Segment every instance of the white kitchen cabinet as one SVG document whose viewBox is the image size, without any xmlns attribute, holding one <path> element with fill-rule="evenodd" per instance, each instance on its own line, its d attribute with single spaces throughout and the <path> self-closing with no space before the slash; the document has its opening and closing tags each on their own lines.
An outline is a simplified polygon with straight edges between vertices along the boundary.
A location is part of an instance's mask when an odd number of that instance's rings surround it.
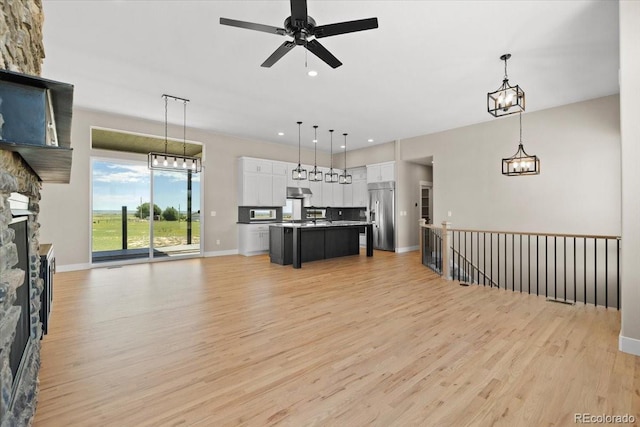
<svg viewBox="0 0 640 427">
<path fill-rule="evenodd" d="M 353 187 L 353 202 L 352 206 L 357 207 L 368 207 L 368 192 L 367 183 L 366 179 L 362 180 L 354 181 L 352 185 Z"/>
<path fill-rule="evenodd" d="M 323 190 L 323 181 L 309 181 L 309 188 L 312 194 L 309 198 L 309 202 L 310 206 L 319 207 L 323 206 L 323 196 L 322 198 Z"/>
<path fill-rule="evenodd" d="M 331 185 L 335 186 L 333 188 L 333 196 L 332 198 L 333 202 L 329 205 L 327 206 L 334 207 L 342 207 L 344 204 L 343 195 L 344 197 L 344 187 L 349 186 L 351 186 L 347 184 L 341 184 L 337 183 Z M 343 171 L 337 171 L 340 175 Z"/>
<path fill-rule="evenodd" d="M 343 202 L 342 206 L 347 207 L 352 207 L 353 205 L 353 191 L 354 185 L 353 183 L 351 184 L 346 184 L 342 185 L 343 191 Z"/>
<path fill-rule="evenodd" d="M 278 175 L 274 174 L 272 177 L 272 206 L 285 206 L 287 193 L 286 189 L 287 185 L 286 175 Z"/>
<path fill-rule="evenodd" d="M 277 179 L 274 185 L 273 162 L 268 160 L 240 157 L 238 163 L 238 206 L 283 206 L 286 202 L 286 181 L 284 187 L 284 201 L 282 198 L 282 190 L 278 190 L 284 179 L 284 175 L 276 175 L 281 179 Z M 277 190 L 274 199 L 274 188 L 278 189 Z"/>
<path fill-rule="evenodd" d="M 383 162 L 385 163 L 372 164 L 366 166 L 367 179 L 367 183 L 372 183 L 390 181 L 395 181 L 395 162 Z"/>
<path fill-rule="evenodd" d="M 238 241 L 239 253 L 246 256 L 256 255 L 268 252 L 269 248 L 269 225 L 265 224 L 238 224 L 238 229 L 239 235 Z"/>
</svg>

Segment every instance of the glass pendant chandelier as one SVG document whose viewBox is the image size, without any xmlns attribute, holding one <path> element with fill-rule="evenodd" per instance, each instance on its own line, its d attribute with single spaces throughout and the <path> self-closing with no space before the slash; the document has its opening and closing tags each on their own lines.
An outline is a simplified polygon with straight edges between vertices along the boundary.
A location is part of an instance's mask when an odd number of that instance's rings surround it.
<svg viewBox="0 0 640 427">
<path fill-rule="evenodd" d="M 306 180 L 307 178 L 307 171 L 301 167 L 300 155 L 301 145 L 300 125 L 303 123 L 300 121 L 298 122 L 297 122 L 299 129 L 299 161 L 297 167 L 293 169 L 292 174 L 292 179 L 295 180 Z"/>
<path fill-rule="evenodd" d="M 314 165 L 313 169 L 309 173 L 309 181 L 319 182 L 323 180 L 323 174 L 317 167 L 317 130 L 318 126 L 314 124 L 314 141 L 313 139 L 314 147 Z"/>
<path fill-rule="evenodd" d="M 176 171 L 182 171 L 196 173 L 201 172 L 202 165 L 200 157 L 190 156 L 186 155 L 186 104 L 191 101 L 187 99 L 164 94 L 162 96 L 165 101 L 165 132 L 164 139 L 165 145 L 163 153 L 159 152 L 150 152 L 148 155 L 148 168 L 152 169 Z M 182 155 L 168 153 L 168 122 L 167 118 L 168 112 L 168 99 L 170 98 L 174 100 L 183 102 L 183 151 Z"/>
<path fill-rule="evenodd" d="M 511 157 L 502 159 L 502 174 L 509 176 L 535 175 L 540 173 L 540 159 L 536 156 L 527 154 L 523 147 L 522 136 L 522 113 L 520 113 L 520 139 L 517 152 Z"/>
<path fill-rule="evenodd" d="M 346 138 L 348 134 L 344 133 L 343 135 L 345 140 L 344 145 L 344 169 L 343 173 L 339 177 L 339 183 L 342 184 L 352 184 L 352 175 L 347 173 L 347 164 L 346 159 L 347 143 Z"/>
<path fill-rule="evenodd" d="M 334 172 L 333 167 L 332 145 L 333 134 L 334 130 L 332 129 L 328 131 L 330 132 L 331 145 L 331 149 L 330 153 L 331 157 L 331 164 L 329 172 L 325 173 L 325 182 L 328 183 L 337 183 L 339 179 L 338 178 L 338 173 Z"/>
<path fill-rule="evenodd" d="M 509 83 L 507 72 L 507 61 L 512 55 L 508 53 L 501 56 L 500 59 L 504 61 L 505 72 L 502 84 L 496 91 L 488 93 L 487 98 L 487 108 L 489 113 L 495 117 L 498 117 L 508 115 L 525 111 L 525 93 L 519 85 L 511 86 Z"/>
</svg>

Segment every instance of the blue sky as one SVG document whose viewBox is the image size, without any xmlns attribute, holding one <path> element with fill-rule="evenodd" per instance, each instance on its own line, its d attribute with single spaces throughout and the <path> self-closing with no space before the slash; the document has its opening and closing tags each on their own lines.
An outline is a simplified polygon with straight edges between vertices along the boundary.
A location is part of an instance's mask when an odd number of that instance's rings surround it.
<svg viewBox="0 0 640 427">
<path fill-rule="evenodd" d="M 135 163 L 115 161 L 93 160 L 93 210 L 121 210 L 121 206 L 127 206 L 128 210 L 133 213 L 140 204 L 150 201 L 150 186 L 151 172 L 145 163 Z M 187 189 L 186 180 L 187 174 L 182 172 L 154 171 L 154 203 L 162 209 L 172 206 L 185 212 L 187 204 Z M 200 174 L 194 174 L 192 181 L 192 208 L 194 212 L 200 210 Z"/>
</svg>

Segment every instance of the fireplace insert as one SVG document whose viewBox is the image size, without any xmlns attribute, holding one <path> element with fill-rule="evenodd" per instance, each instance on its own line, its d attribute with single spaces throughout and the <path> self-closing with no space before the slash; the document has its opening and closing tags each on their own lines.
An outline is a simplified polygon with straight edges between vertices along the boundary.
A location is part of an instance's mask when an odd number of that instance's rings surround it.
<svg viewBox="0 0 640 427">
<path fill-rule="evenodd" d="M 30 306 L 29 260 L 28 223 L 26 215 L 12 219 L 14 220 L 8 226 L 15 231 L 15 235 L 14 242 L 17 248 L 18 262 L 13 268 L 18 268 L 25 272 L 22 285 L 17 288 L 16 293 L 16 299 L 13 305 L 19 307 L 20 311 L 16 327 L 16 334 L 10 350 L 9 359 L 13 380 L 13 386 L 12 395 L 15 394 L 19 380 L 24 357 L 30 337 L 30 323 L 31 319 Z"/>
</svg>

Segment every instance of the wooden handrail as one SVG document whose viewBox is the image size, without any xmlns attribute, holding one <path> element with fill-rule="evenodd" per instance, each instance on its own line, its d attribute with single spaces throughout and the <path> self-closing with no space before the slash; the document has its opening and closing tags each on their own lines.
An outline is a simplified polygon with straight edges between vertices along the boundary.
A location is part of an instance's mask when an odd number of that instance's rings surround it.
<svg viewBox="0 0 640 427">
<path fill-rule="evenodd" d="M 533 236 L 560 237 L 583 238 L 614 239 L 620 240 L 622 236 L 604 235 L 574 234 L 549 233 L 537 232 L 526 232 L 508 231 L 486 230 L 470 229 L 448 228 L 448 231 L 465 232 L 487 233 L 500 234 L 528 235 Z M 435 228 L 440 229 L 443 227 L 436 226 L 433 224 L 419 225 L 424 228 Z"/>
</svg>

